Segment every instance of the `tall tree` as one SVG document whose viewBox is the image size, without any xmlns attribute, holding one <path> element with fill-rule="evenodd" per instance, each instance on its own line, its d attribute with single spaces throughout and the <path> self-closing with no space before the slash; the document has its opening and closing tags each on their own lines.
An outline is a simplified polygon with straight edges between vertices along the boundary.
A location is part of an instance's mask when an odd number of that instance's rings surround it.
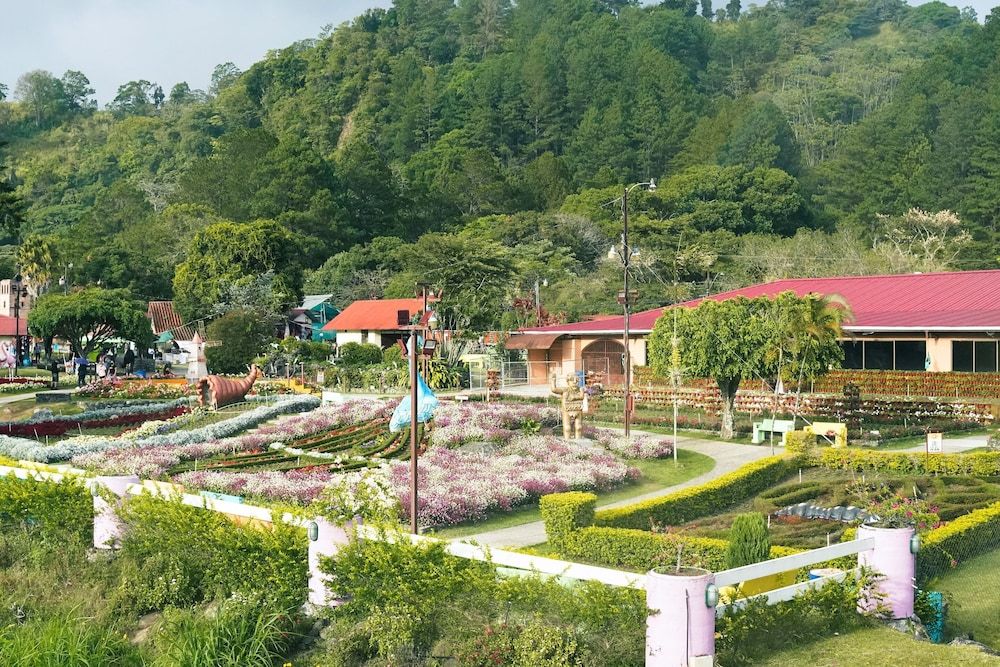
<svg viewBox="0 0 1000 667">
<path fill-rule="evenodd" d="M 41 70 L 33 70 L 22 75 L 18 80 L 14 93 L 29 110 L 36 127 L 46 127 L 54 123 L 66 109 L 66 101 L 62 82 L 47 71 Z"/>
<path fill-rule="evenodd" d="M 151 343 L 152 331 L 142 303 L 134 299 L 128 290 L 120 289 L 111 290 L 93 287 L 66 294 L 55 292 L 40 298 L 28 315 L 28 326 L 31 334 L 46 341 L 46 348 L 50 349 L 53 338 L 61 338 L 69 342 L 74 354 L 86 355 L 99 348 L 111 338 L 121 338 L 132 341 L 143 347 Z"/>
<path fill-rule="evenodd" d="M 96 93 L 89 80 L 82 72 L 74 70 L 67 70 L 61 79 L 65 102 L 68 109 L 72 111 L 90 111 L 97 108 L 97 102 L 92 96 Z"/>
<path fill-rule="evenodd" d="M 173 282 L 176 307 L 181 316 L 190 321 L 209 316 L 222 296 L 225 288 L 245 278 L 274 272 L 273 289 L 279 294 L 282 306 L 287 308 L 298 302 L 302 295 L 303 272 L 297 238 L 277 223 L 270 220 L 260 220 L 250 223 L 221 222 L 209 226 L 196 233 L 189 248 L 186 260 L 177 267 Z"/>
</svg>

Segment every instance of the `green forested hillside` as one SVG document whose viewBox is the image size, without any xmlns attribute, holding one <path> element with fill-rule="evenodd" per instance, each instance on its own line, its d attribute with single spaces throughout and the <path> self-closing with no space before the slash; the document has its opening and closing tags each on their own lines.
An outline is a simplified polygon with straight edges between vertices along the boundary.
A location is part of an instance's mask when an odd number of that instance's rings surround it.
<svg viewBox="0 0 1000 667">
<path fill-rule="evenodd" d="M 23 222 L 8 243 L 21 242 L 20 264 L 37 278 L 128 287 L 143 298 L 165 297 L 190 288 L 190 272 L 212 253 L 217 223 L 273 220 L 288 231 L 298 259 L 292 263 L 251 247 L 222 249 L 221 285 L 181 300 L 188 317 L 199 317 L 241 276 L 306 270 L 304 289 L 350 297 L 411 294 L 415 278 L 424 278 L 456 298 L 455 323 L 481 327 L 531 322 L 536 279 L 545 309 L 571 317 L 614 309 L 620 269 L 606 254 L 620 232 L 620 186 L 655 178 L 659 188 L 630 196 L 642 305 L 656 305 L 719 287 L 781 275 L 995 267 L 996 222 L 1000 213 L 1000 118 L 1000 17 L 979 25 L 973 16 L 936 1 L 913 8 L 898 0 L 785 0 L 741 13 L 737 2 L 713 8 L 710 0 L 671 0 L 647 7 L 623 0 L 400 0 L 388 11 L 372 10 L 348 24 L 276 52 L 242 73 L 230 65 L 217 67 L 209 92 L 142 81 L 125 83 L 108 109 L 97 110 L 84 74 L 33 72 L 8 85 L 0 110 L 0 137 L 10 182 L 23 205 Z M 955 217 L 905 213 L 913 208 L 956 211 Z M 303 285 L 299 274 L 280 284 Z"/>
</svg>

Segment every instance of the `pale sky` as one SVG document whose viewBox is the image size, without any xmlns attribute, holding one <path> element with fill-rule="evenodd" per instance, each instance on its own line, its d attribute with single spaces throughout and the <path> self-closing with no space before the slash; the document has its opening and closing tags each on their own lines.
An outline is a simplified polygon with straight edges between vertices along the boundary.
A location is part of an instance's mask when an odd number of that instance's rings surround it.
<svg viewBox="0 0 1000 667">
<path fill-rule="evenodd" d="M 368 7 L 389 7 L 392 0 L 0 0 L 0 83 L 7 84 L 12 95 L 19 76 L 28 70 L 45 69 L 60 77 L 67 69 L 80 70 L 89 78 L 102 106 L 115 97 L 118 86 L 130 80 L 144 79 L 161 84 L 166 92 L 178 81 L 187 81 L 192 88 L 207 89 L 214 66 L 230 60 L 243 70 L 262 58 L 269 49 L 285 47 L 298 40 L 316 37 L 326 23 L 336 25 L 362 14 Z"/>
<path fill-rule="evenodd" d="M 68 69 L 80 70 L 89 78 L 102 106 L 115 96 L 118 86 L 130 80 L 146 79 L 161 84 L 167 93 L 176 82 L 187 81 L 192 88 L 208 89 L 212 69 L 218 64 L 231 61 L 243 70 L 262 58 L 268 50 L 285 47 L 297 40 L 316 37 L 326 23 L 336 25 L 356 17 L 369 7 L 389 7 L 392 0 L 0 0 L 0 83 L 7 84 L 12 95 L 19 75 L 34 69 L 48 70 L 59 77 Z M 958 0 L 959 7 L 971 3 L 982 21 L 997 0 Z"/>
</svg>

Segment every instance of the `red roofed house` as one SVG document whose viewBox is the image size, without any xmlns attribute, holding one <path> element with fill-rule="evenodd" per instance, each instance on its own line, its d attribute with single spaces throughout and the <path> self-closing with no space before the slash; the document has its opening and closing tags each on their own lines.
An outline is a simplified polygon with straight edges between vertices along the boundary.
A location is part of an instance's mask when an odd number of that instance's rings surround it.
<svg viewBox="0 0 1000 667">
<path fill-rule="evenodd" d="M 719 300 L 735 297 L 773 296 L 789 290 L 801 296 L 811 293 L 841 296 L 851 307 L 854 319 L 843 327 L 851 336 L 841 342 L 845 350 L 844 368 L 883 370 L 997 372 L 1000 331 L 1000 270 L 776 280 L 706 297 Z M 526 349 L 529 361 L 546 363 L 531 364 L 533 382 L 547 382 L 540 369 L 545 368 L 544 374 L 608 368 L 611 383 L 623 381 L 623 316 L 607 319 L 526 329 L 508 339 L 508 349 Z M 666 307 L 632 314 L 630 321 L 630 345 L 634 366 L 646 364 L 646 339 Z M 694 306 L 701 300 L 694 300 L 679 305 Z"/>
<path fill-rule="evenodd" d="M 198 352 L 192 340 L 196 332 L 195 327 L 183 323 L 179 314 L 174 310 L 172 301 L 150 301 L 147 308 L 147 312 L 155 338 L 157 344 L 170 346 L 164 349 L 171 349 L 175 343 L 184 353 L 177 355 L 173 355 L 168 352 L 164 358 L 172 362 L 185 362 L 188 355 L 193 355 Z"/>
<path fill-rule="evenodd" d="M 383 348 L 389 348 L 409 333 L 398 324 L 398 314 L 402 311 L 406 311 L 408 321 L 424 310 L 424 298 L 405 298 L 399 299 L 365 300 L 355 301 L 323 326 L 322 331 L 335 333 L 338 346 L 351 342 L 376 344 Z"/>
</svg>

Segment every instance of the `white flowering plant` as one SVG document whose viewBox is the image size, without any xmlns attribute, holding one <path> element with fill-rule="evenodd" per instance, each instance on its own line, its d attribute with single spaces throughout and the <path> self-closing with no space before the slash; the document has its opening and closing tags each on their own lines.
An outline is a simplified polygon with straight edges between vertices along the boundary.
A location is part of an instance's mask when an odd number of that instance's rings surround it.
<svg viewBox="0 0 1000 667">
<path fill-rule="evenodd" d="M 385 468 L 371 468 L 335 476 L 312 505 L 317 513 L 337 524 L 344 524 L 358 517 L 369 523 L 393 523 L 398 521 L 400 507 L 398 498 L 390 481 Z"/>
</svg>

